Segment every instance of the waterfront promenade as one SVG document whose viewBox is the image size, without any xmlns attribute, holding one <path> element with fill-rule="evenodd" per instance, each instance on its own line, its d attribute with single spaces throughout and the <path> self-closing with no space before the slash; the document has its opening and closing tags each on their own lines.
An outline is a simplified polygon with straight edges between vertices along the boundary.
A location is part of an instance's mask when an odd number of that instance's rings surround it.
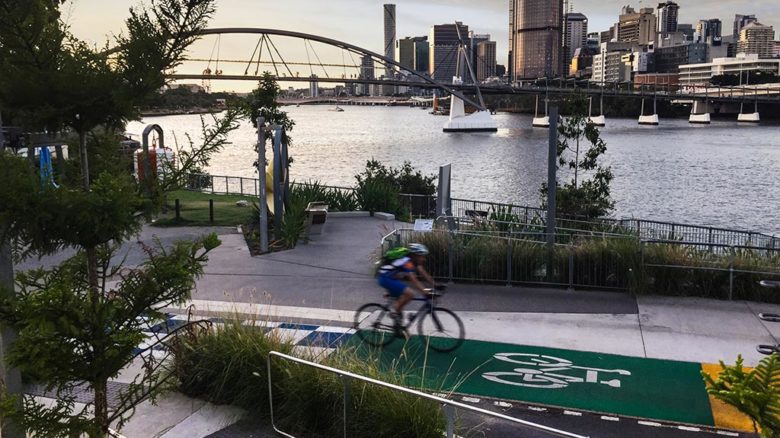
<svg viewBox="0 0 780 438">
<path fill-rule="evenodd" d="M 707 397 L 698 371 L 723 360 L 731 364 L 741 353 L 752 366 L 762 357 L 754 350 L 757 343 L 777 343 L 780 328 L 756 318 L 757 311 L 780 311 L 780 306 L 690 298 L 632 296 L 628 294 L 514 287 L 454 284 L 441 304 L 458 312 L 465 324 L 468 341 L 459 351 L 437 358 L 437 366 L 473 376 L 454 389 L 453 397 L 464 397 L 483 407 L 502 410 L 508 414 L 590 436 L 682 436 L 689 432 L 678 428 L 679 423 L 708 434 L 717 434 L 716 426 L 731 430 L 745 426 L 744 419 L 725 412 Z M 223 244 L 211 253 L 206 272 L 193 295 L 197 315 L 209 319 L 227 310 L 284 323 L 298 323 L 347 329 L 351 324 L 353 310 L 363 303 L 382 299 L 371 273 L 371 258 L 382 235 L 402 224 L 370 218 L 330 217 L 324 235 L 292 250 L 251 258 L 241 235 L 231 228 L 145 228 L 138 238 L 148 243 L 155 235 L 165 243 L 211 231 L 219 231 Z M 165 436 L 253 436 L 244 422 L 239 422 L 242 411 L 229 407 L 219 407 L 174 394 L 163 399 L 159 407 L 144 404 L 125 429 L 127 436 L 139 436 L 141 430 Z M 490 372 L 510 372 L 514 367 L 493 357 L 498 353 L 546 355 L 573 360 L 576 365 L 605 370 L 625 370 L 620 388 L 602 384 L 576 383 L 561 391 L 492 384 L 481 375 Z M 137 263 L 142 255 L 137 244 L 127 244 L 128 264 Z M 508 425 L 490 423 L 488 436 L 495 436 Z M 22 265 L 20 269 L 56 261 L 51 258 Z M 384 353 L 398 356 L 401 343 L 397 342 Z M 663 409 L 659 407 L 680 402 L 686 403 L 684 409 Z M 481 424 L 485 419 L 473 418 L 468 423 Z M 184 313 L 184 309 L 170 309 L 174 313 Z"/>
</svg>

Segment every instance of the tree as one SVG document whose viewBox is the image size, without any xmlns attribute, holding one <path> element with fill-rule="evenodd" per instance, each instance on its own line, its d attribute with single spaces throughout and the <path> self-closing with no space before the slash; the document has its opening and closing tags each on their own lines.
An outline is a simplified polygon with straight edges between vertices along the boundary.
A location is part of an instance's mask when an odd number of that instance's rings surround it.
<svg viewBox="0 0 780 438">
<path fill-rule="evenodd" d="M 571 180 L 561 186 L 559 182 L 556 191 L 556 210 L 560 215 L 588 218 L 601 217 L 609 214 L 614 208 L 614 202 L 611 198 L 610 184 L 614 176 L 609 166 L 602 166 L 598 160 L 606 151 L 606 144 L 600 137 L 599 129 L 589 121 L 587 109 L 587 99 L 581 94 L 577 93 L 567 101 L 568 117 L 562 119 L 558 127 L 557 155 L 558 159 L 557 166 L 558 170 L 565 168 L 572 172 Z M 546 205 L 547 187 L 546 182 L 540 189 L 543 205 Z"/>
<path fill-rule="evenodd" d="M 292 119 L 290 119 L 286 112 L 281 110 L 281 106 L 278 101 L 281 90 L 273 75 L 269 72 L 264 72 L 258 84 L 258 87 L 252 91 L 246 100 L 247 113 L 256 128 L 256 122 L 258 117 L 263 117 L 266 123 L 280 125 L 283 129 L 283 136 L 282 140 L 288 147 L 292 145 L 289 135 L 289 131 L 293 130 L 295 123 Z"/>
<path fill-rule="evenodd" d="M 51 409 L 25 399 L 24 419 L 41 419 L 55 429 L 45 429 L 41 422 L 24 422 L 41 436 L 85 432 L 93 436 L 105 436 L 114 417 L 108 413 L 107 383 L 132 356 L 127 346 L 141 333 L 133 318 L 143 312 L 155 316 L 156 303 L 177 302 L 187 298 L 192 281 L 201 273 L 206 253 L 219 242 L 213 237 L 177 246 L 170 252 L 149 249 L 149 262 L 118 279 L 121 272 L 110 262 L 113 248 L 135 234 L 159 203 L 159 197 L 148 198 L 131 177 L 109 172 L 110 165 L 89 166 L 88 133 L 99 127 L 109 133 L 140 114 L 138 108 L 165 83 L 165 73 L 179 64 L 186 47 L 193 42 L 214 11 L 214 0 L 152 0 L 152 8 L 133 8 L 126 22 L 127 33 L 116 38 L 117 50 L 96 50 L 71 35 L 60 18 L 58 0 L 7 0 L 0 2 L 0 104 L 16 123 L 32 131 L 75 132 L 79 139 L 80 183 L 64 180 L 60 188 L 41 187 L 31 162 L 0 153 L 0 223 L 3 229 L 0 241 L 16 242 L 17 256 L 50 254 L 65 247 L 76 248 L 79 254 L 50 273 L 40 272 L 16 278 L 22 292 L 17 301 L 7 290 L 1 303 L 3 322 L 18 327 L 21 336 L 12 348 L 11 362 L 58 391 L 64 398 Z M 85 380 L 95 392 L 94 420 L 74 411 L 67 391 L 76 379 Z M 183 174 L 224 145 L 225 130 L 235 125 L 235 119 L 214 129 L 218 130 L 201 148 L 184 157 L 186 164 L 177 170 Z M 118 289 L 112 292 L 109 280 L 118 280 Z M 172 178 L 163 189 L 183 179 Z"/>
</svg>

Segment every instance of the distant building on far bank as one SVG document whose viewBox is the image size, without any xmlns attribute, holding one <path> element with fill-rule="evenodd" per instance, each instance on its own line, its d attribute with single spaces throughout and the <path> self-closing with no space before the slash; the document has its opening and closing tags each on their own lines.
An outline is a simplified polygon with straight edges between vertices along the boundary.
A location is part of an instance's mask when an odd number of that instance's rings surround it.
<svg viewBox="0 0 780 438">
<path fill-rule="evenodd" d="M 748 24 L 741 29 L 739 39 L 737 45 L 737 53 L 757 54 L 760 59 L 772 58 L 774 54 L 774 37 L 775 35 L 773 27 L 763 25 L 756 21 Z"/>
</svg>

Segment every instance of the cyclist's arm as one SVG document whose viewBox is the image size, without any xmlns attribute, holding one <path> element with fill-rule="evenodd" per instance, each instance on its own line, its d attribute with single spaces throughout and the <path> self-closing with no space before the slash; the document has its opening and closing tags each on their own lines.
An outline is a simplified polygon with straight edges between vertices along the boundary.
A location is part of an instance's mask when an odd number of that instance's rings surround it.
<svg viewBox="0 0 780 438">
<path fill-rule="evenodd" d="M 418 272 L 422 277 L 424 279 L 429 283 L 431 288 L 435 288 L 436 285 L 434 280 L 432 277 L 423 266 L 417 266 L 417 270 Z"/>
<path fill-rule="evenodd" d="M 425 288 L 424 286 L 417 277 L 413 271 L 411 271 L 407 273 L 407 278 L 410 284 L 422 294 L 426 294 Z"/>
</svg>

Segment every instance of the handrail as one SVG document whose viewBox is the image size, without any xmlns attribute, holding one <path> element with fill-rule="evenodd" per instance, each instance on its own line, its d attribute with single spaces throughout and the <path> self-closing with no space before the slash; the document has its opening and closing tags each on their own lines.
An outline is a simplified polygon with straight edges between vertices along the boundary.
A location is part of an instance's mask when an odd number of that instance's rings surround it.
<svg viewBox="0 0 780 438">
<path fill-rule="evenodd" d="M 267 358 L 269 398 L 271 425 L 275 431 L 289 438 L 296 438 L 278 429 L 274 423 L 273 406 L 273 393 L 271 360 L 273 356 L 333 373 L 342 378 L 344 385 L 344 436 L 347 436 L 347 401 L 349 397 L 349 378 L 369 383 L 441 403 L 448 417 L 447 438 L 454 438 L 454 413 L 451 407 L 455 407 L 509 421 L 534 429 L 546 432 L 558 436 L 572 438 L 587 438 L 586 436 L 580 435 L 509 416 L 444 398 L 356 374 L 298 358 L 271 350 Z"/>
</svg>

